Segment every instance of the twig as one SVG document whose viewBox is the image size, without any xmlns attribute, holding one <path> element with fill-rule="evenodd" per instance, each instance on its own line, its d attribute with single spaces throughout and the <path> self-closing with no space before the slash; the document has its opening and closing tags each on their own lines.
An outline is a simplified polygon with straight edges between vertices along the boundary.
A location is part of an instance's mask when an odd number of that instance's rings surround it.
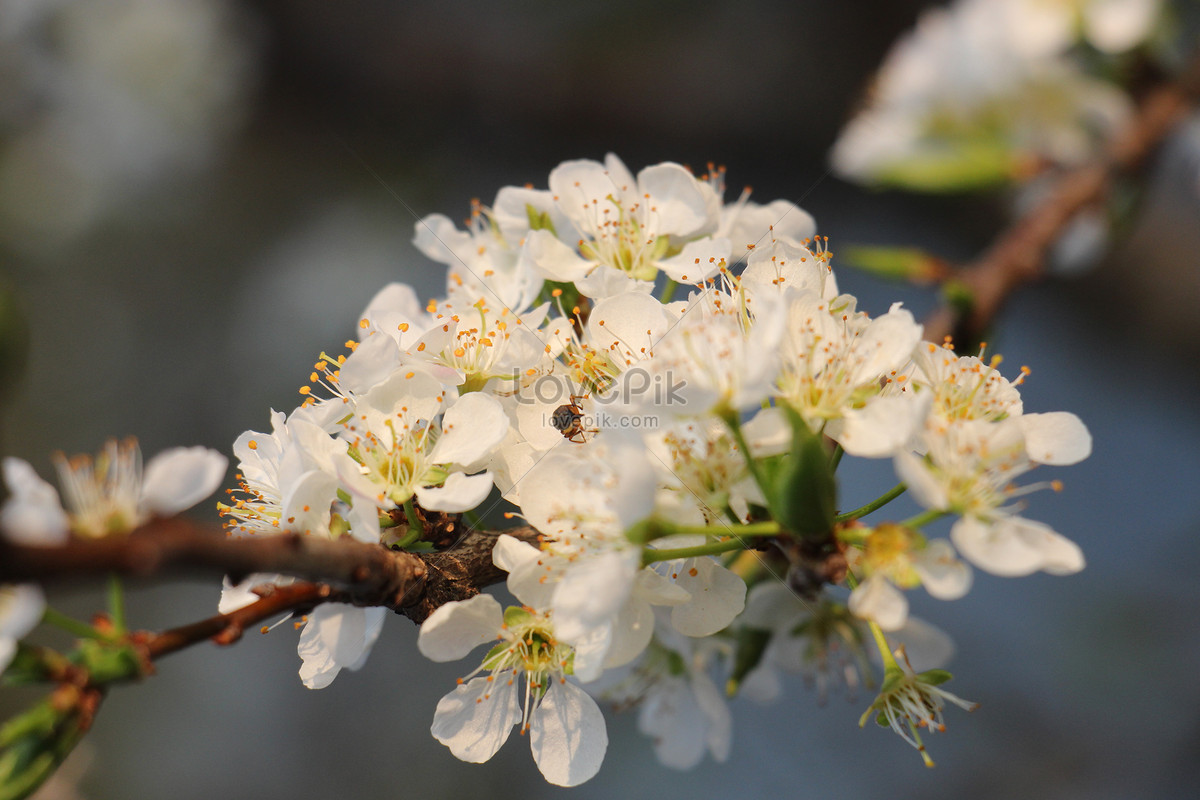
<svg viewBox="0 0 1200 800">
<path fill-rule="evenodd" d="M 264 620 L 282 613 L 304 609 L 329 601 L 339 599 L 327 584 L 297 583 L 284 586 L 264 587 L 261 599 L 234 611 L 155 634 L 141 632 L 134 637 L 143 646 L 147 660 L 152 661 L 206 639 L 213 639 L 217 644 L 227 645 L 238 641 L 246 629 Z"/>
</svg>

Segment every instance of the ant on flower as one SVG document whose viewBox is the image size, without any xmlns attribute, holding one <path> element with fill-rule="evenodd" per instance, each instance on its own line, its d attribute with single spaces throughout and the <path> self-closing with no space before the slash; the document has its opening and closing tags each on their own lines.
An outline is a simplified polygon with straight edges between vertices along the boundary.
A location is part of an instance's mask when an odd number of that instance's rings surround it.
<svg viewBox="0 0 1200 800">
<path fill-rule="evenodd" d="M 584 411 L 578 402 L 585 396 L 571 394 L 569 403 L 558 406 L 552 414 L 550 420 L 551 424 L 556 430 L 560 431 L 567 440 L 579 444 L 587 443 L 584 434 L 594 434 L 600 431 L 596 428 L 583 428 Z"/>
</svg>

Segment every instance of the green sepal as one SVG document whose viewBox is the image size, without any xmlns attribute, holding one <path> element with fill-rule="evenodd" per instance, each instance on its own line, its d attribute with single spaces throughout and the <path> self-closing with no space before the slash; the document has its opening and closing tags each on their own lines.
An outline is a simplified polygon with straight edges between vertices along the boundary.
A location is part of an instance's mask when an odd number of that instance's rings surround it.
<svg viewBox="0 0 1200 800">
<path fill-rule="evenodd" d="M 548 211 L 539 211 L 534 208 L 532 204 L 526 204 L 525 208 L 529 225 L 531 230 L 546 230 L 557 236 L 554 224 Z"/>
<path fill-rule="evenodd" d="M 903 671 L 898 668 L 886 668 L 883 681 L 878 694 L 881 698 L 896 689 L 899 684 L 906 680 L 907 676 Z M 880 702 L 877 698 L 876 702 Z"/>
<path fill-rule="evenodd" d="M 933 686 L 937 686 L 952 680 L 953 674 L 943 669 L 931 669 L 917 675 L 918 679 L 924 683 Z"/>
<path fill-rule="evenodd" d="M 783 404 L 793 431 L 793 440 L 791 450 L 774 471 L 767 481 L 769 489 L 768 502 L 774 518 L 784 529 L 812 542 L 825 543 L 832 539 L 837 500 L 836 480 L 830 461 L 830 455 L 819 434 L 813 433 L 800 415 L 791 407 Z"/>
<path fill-rule="evenodd" d="M 726 693 L 730 696 L 734 696 L 740 688 L 742 680 L 759 665 L 771 638 L 771 632 L 763 629 L 744 627 L 737 631 L 735 653 L 733 670 L 726 684 Z"/>
<path fill-rule="evenodd" d="M 490 649 L 482 661 L 482 665 L 484 669 L 495 669 L 503 658 L 507 651 L 509 646 L 507 642 L 500 642 Z"/>
<path fill-rule="evenodd" d="M 507 627 L 512 628 L 525 623 L 533 617 L 531 613 L 522 607 L 518 606 L 510 606 L 505 609 L 503 617 L 504 623 Z"/>
</svg>

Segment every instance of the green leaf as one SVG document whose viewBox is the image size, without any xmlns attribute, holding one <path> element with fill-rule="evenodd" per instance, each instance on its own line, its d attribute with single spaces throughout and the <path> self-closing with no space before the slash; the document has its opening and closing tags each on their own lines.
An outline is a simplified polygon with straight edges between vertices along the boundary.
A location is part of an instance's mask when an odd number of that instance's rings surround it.
<svg viewBox="0 0 1200 800">
<path fill-rule="evenodd" d="M 768 483 L 770 494 L 768 501 L 775 520 L 785 529 L 815 543 L 825 543 L 832 538 L 836 513 L 837 495 L 836 479 L 830 463 L 830 455 L 819 434 L 813 433 L 800 415 L 786 403 L 784 407 L 793 430 L 793 440 L 791 450 L 775 470 Z"/>
</svg>

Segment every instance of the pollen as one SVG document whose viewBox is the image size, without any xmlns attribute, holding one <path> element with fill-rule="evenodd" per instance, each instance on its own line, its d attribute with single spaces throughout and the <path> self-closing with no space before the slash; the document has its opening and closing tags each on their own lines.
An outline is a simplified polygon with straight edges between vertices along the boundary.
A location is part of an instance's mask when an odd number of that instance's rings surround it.
<svg viewBox="0 0 1200 800">
<path fill-rule="evenodd" d="M 250 440 L 247 445 L 250 450 L 257 450 L 258 444 L 256 440 Z"/>
</svg>

